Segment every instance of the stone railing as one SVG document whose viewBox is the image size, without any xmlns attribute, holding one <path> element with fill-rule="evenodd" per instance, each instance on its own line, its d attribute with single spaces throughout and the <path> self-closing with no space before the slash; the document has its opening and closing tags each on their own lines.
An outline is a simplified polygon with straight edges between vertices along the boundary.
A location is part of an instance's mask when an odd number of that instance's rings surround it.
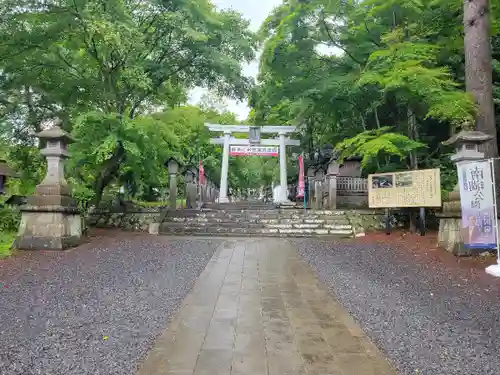
<svg viewBox="0 0 500 375">
<path fill-rule="evenodd" d="M 342 177 L 338 176 L 337 179 L 337 206 L 340 208 L 345 208 L 368 207 L 368 181 L 366 178 L 356 177 Z"/>
<path fill-rule="evenodd" d="M 339 176 L 337 179 L 337 191 L 345 193 L 356 192 L 361 192 L 368 193 L 368 181 L 366 178 L 356 177 L 343 177 Z"/>
</svg>

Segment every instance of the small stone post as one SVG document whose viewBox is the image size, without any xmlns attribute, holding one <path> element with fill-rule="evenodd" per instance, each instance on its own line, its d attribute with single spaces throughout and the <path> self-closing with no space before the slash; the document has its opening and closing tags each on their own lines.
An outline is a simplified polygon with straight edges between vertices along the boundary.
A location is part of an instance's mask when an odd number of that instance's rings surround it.
<svg viewBox="0 0 500 375">
<path fill-rule="evenodd" d="M 15 242 L 15 248 L 26 250 L 61 250 L 76 246 L 80 244 L 82 233 L 82 223 L 75 201 L 71 195 L 71 190 L 65 179 L 63 160 L 68 158 L 67 145 L 74 141 L 69 134 L 60 128 L 60 120 L 56 120 L 52 127 L 37 134 L 38 138 L 42 141 L 46 141 L 46 146 L 40 153 L 45 156 L 47 161 L 47 172 L 43 181 L 37 186 L 34 194 L 28 198 L 27 205 L 21 207 L 22 216 L 17 238 Z"/>
<path fill-rule="evenodd" d="M 170 158 L 167 162 L 167 165 L 169 177 L 169 209 L 175 210 L 177 208 L 176 204 L 177 200 L 177 176 L 179 164 L 174 158 Z"/>
<path fill-rule="evenodd" d="M 458 256 L 466 256 L 471 254 L 471 250 L 464 248 L 461 232 L 462 221 L 461 214 L 460 192 L 458 183 L 449 195 L 447 200 L 443 202 L 443 209 L 441 213 L 437 213 L 439 221 L 438 245 Z M 478 151 L 479 145 L 492 138 L 491 136 L 479 131 L 461 131 L 442 144 L 455 146 L 457 151 L 451 158 L 453 162 L 457 163 L 484 159 L 484 153 Z"/>
<path fill-rule="evenodd" d="M 337 209 L 337 177 L 339 174 L 339 165 L 337 160 L 332 159 L 328 165 L 327 176 L 328 200 L 328 209 L 333 210 Z"/>
</svg>

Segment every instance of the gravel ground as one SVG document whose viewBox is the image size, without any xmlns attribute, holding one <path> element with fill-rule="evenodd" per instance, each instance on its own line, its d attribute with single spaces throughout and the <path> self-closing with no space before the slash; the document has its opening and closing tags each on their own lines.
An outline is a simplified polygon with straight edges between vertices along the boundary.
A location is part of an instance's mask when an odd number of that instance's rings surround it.
<svg viewBox="0 0 500 375">
<path fill-rule="evenodd" d="M 153 343 L 154 339 L 166 325 L 211 257 L 219 242 L 211 240 L 166 239 L 141 235 L 119 234 L 119 238 L 102 238 L 97 241 L 66 252 L 21 253 L 15 257 L 0 263 L 0 375 L 69 374 L 135 374 L 139 362 Z"/>
<path fill-rule="evenodd" d="M 382 244 L 366 244 L 354 242 L 334 243 L 313 239 L 297 239 L 291 241 L 332 293 L 354 317 L 364 330 L 395 365 L 401 374 L 444 375 L 500 374 L 500 292 L 499 281 L 491 277 L 474 277 L 465 269 L 453 265 L 440 263 L 397 248 Z"/>
</svg>

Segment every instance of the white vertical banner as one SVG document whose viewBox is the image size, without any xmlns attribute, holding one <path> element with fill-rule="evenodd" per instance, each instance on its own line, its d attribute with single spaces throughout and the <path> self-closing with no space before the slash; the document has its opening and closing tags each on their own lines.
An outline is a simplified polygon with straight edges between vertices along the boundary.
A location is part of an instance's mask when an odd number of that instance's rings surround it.
<svg viewBox="0 0 500 375">
<path fill-rule="evenodd" d="M 493 173 L 493 166 L 491 160 L 482 160 L 480 161 L 457 163 L 461 205 L 462 213 L 462 224 L 461 233 L 465 248 L 476 249 L 493 249 L 497 248 L 497 231 L 496 202 Z"/>
</svg>

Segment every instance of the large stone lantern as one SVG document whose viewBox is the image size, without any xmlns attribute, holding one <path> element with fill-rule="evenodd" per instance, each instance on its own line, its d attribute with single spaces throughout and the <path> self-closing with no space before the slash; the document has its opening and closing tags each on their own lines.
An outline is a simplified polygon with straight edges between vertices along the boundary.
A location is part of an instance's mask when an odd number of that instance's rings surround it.
<svg viewBox="0 0 500 375">
<path fill-rule="evenodd" d="M 461 233 L 462 221 L 461 212 L 460 191 L 458 182 L 452 192 L 450 192 L 447 198 L 443 203 L 443 210 L 435 216 L 439 216 L 439 227 L 438 242 L 440 246 L 458 256 L 463 256 L 470 255 L 471 251 L 465 248 Z M 456 134 L 442 144 L 455 147 L 456 153 L 451 156 L 451 160 L 456 163 L 478 160 L 484 159 L 484 153 L 479 151 L 479 146 L 493 137 L 479 131 L 471 131 L 465 130 Z"/>
<path fill-rule="evenodd" d="M 8 179 L 10 178 L 17 177 L 16 173 L 9 167 L 7 163 L 4 159 L 0 159 L 0 195 L 6 194 L 5 193 L 5 187 Z"/>
<path fill-rule="evenodd" d="M 40 141 L 45 143 L 45 148 L 41 149 L 41 154 L 45 156 L 47 161 L 47 171 L 44 180 L 36 186 L 35 193 L 29 197 L 25 206 L 21 207 L 22 217 L 17 239 L 15 244 L 17 248 L 31 250 L 61 250 L 76 246 L 80 243 L 82 234 L 80 217 L 75 200 L 71 197 L 71 190 L 65 179 L 63 161 L 69 157 L 67 146 L 74 141 L 69 134 L 59 127 L 60 121 L 56 120 L 51 127 L 37 134 Z"/>
</svg>

